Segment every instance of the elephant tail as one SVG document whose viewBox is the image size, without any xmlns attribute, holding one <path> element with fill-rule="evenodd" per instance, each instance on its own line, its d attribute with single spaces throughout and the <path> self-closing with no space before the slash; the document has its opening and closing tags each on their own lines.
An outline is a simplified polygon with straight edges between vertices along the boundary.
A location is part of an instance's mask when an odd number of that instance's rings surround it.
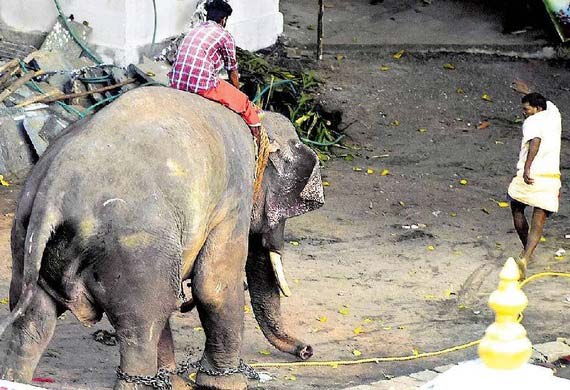
<svg viewBox="0 0 570 390">
<path fill-rule="evenodd" d="M 0 339 L 2 339 L 5 330 L 25 312 L 31 302 L 38 285 L 39 274 L 45 248 L 50 239 L 53 232 L 60 222 L 60 214 L 54 211 L 49 207 L 45 207 L 42 203 L 49 203 L 44 200 L 40 203 L 43 207 L 33 207 L 31 215 L 29 220 L 24 248 L 24 258 L 21 293 L 16 304 L 7 317 L 0 322 Z M 36 204 L 40 202 L 33 202 Z"/>
</svg>

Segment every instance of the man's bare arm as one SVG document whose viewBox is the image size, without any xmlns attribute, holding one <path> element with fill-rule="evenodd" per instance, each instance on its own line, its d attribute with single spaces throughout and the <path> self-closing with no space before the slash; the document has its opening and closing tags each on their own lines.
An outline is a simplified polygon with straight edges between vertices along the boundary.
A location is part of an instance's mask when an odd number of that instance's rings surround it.
<svg viewBox="0 0 570 390">
<path fill-rule="evenodd" d="M 239 74 L 237 70 L 232 70 L 230 71 L 229 72 L 229 77 L 232 85 L 239 89 L 240 88 L 239 79 Z"/>
<path fill-rule="evenodd" d="M 541 139 L 539 138 L 534 138 L 529 141 L 529 148 L 527 158 L 525 163 L 524 170 L 523 178 L 526 184 L 532 185 L 535 181 L 530 176 L 530 170 L 532 163 L 538 152 L 540 147 Z"/>
</svg>

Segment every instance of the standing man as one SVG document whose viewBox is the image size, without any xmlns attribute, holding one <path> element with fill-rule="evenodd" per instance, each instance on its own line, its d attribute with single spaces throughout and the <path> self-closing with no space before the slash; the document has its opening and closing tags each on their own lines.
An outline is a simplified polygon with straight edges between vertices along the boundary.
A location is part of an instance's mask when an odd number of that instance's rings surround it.
<svg viewBox="0 0 570 390">
<path fill-rule="evenodd" d="M 517 169 L 517 175 L 513 179 L 508 189 L 508 193 L 511 199 L 511 204 L 514 226 L 523 245 L 523 250 L 517 261 L 521 274 L 521 278 L 525 278 L 526 268 L 541 237 L 546 218 L 558 210 L 561 183 L 559 166 L 561 143 L 561 115 L 556 106 L 538 93 L 529 93 L 522 98 L 522 108 L 526 118 L 522 128 L 523 134 Z M 533 207 L 532 218 L 530 228 L 524 213 L 526 206 Z"/>
<path fill-rule="evenodd" d="M 258 114 L 254 106 L 247 96 L 239 90 L 239 78 L 234 37 L 225 28 L 228 18 L 233 12 L 232 7 L 224 0 L 210 0 L 206 5 L 207 21 L 192 29 L 185 37 L 178 50 L 176 58 L 169 76 L 170 86 L 174 88 L 198 94 L 206 98 L 220 103 L 242 116 L 245 121 L 249 126 L 257 141 L 259 137 L 260 122 Z M 223 66 L 228 72 L 231 84 L 217 77 Z"/>
</svg>

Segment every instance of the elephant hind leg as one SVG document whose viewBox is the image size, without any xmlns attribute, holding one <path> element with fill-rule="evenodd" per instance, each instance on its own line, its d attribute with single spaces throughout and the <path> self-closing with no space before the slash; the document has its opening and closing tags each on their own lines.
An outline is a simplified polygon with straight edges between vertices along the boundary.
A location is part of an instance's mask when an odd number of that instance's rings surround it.
<svg viewBox="0 0 570 390">
<path fill-rule="evenodd" d="M 170 320 L 168 320 L 164 329 L 163 330 L 158 343 L 158 356 L 157 363 L 158 367 L 167 369 L 170 371 L 176 370 L 175 350 L 170 323 Z M 172 386 L 174 390 L 184 390 L 188 389 L 187 382 L 179 376 L 171 375 Z"/>
<path fill-rule="evenodd" d="M 243 331 L 243 320 L 244 292 L 243 285 L 249 225 L 249 219 L 245 217 L 243 222 L 225 221 L 210 233 L 195 264 L 192 274 L 192 293 L 206 336 L 206 343 L 203 357 L 201 363 L 205 368 L 217 371 L 238 367 Z M 242 390 L 248 388 L 243 374 L 236 374 L 229 376 L 212 376 L 200 371 L 197 376 L 197 387 L 218 390 Z"/>
<path fill-rule="evenodd" d="M 38 287 L 34 291 L 31 302 L 22 316 L 17 319 L 12 325 L 11 329 L 7 330 L 9 337 L 7 341 L 7 350 L 0 368 L 0 378 L 8 380 L 26 383 L 30 383 L 37 365 L 42 355 L 53 336 L 56 325 L 58 314 L 58 310 L 56 302 L 42 289 Z"/>
</svg>

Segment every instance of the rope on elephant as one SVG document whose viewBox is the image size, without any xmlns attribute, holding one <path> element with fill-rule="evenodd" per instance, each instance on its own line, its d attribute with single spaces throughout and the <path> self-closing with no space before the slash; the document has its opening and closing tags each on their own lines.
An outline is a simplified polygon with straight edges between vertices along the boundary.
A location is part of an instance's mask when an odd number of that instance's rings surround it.
<svg viewBox="0 0 570 390">
<path fill-rule="evenodd" d="M 391 362 L 404 361 L 409 361 L 424 358 L 438 356 L 449 353 L 466 349 L 477 345 L 481 342 L 481 338 L 467 343 L 442 350 L 431 352 L 421 353 L 417 353 L 413 355 L 396 357 L 380 357 L 355 360 L 318 361 L 306 362 L 290 362 L 256 363 L 249 365 L 253 368 L 304 367 L 322 367 L 326 366 L 334 368 L 340 366 L 355 365 L 371 363 Z M 529 283 L 542 278 L 551 277 L 557 277 L 570 278 L 570 273 L 560 272 L 543 272 L 531 276 L 520 283 L 521 289 Z M 519 323 L 523 320 L 522 312 L 518 320 Z"/>
<path fill-rule="evenodd" d="M 255 174 L 254 191 L 254 204 L 258 201 L 261 194 L 261 189 L 264 172 L 268 163 L 269 156 L 270 152 L 270 142 L 265 128 L 261 125 L 260 132 L 260 144 L 258 149 L 256 170 Z"/>
</svg>

